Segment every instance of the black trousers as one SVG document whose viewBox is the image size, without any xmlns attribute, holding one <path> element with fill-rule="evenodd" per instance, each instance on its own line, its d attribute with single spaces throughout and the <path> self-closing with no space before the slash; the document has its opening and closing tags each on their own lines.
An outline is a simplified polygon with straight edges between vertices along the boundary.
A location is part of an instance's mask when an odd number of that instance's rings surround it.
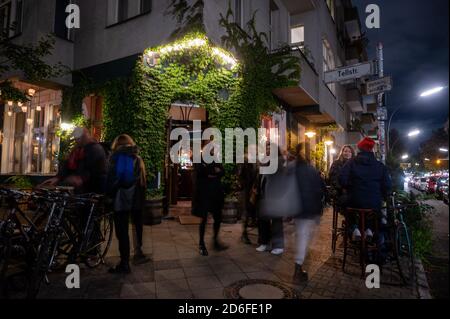
<svg viewBox="0 0 450 319">
<path fill-rule="evenodd" d="M 219 233 L 222 220 L 222 215 L 221 211 L 217 212 L 212 212 L 213 217 L 214 221 L 213 227 L 214 235 L 214 241 L 218 241 L 218 235 Z M 204 239 L 206 228 L 208 217 L 207 213 L 202 219 L 202 221 L 199 227 L 199 243 L 200 247 L 205 245 Z"/>
<path fill-rule="evenodd" d="M 269 219 L 261 217 L 258 221 L 258 241 L 260 245 L 268 245 L 272 242 L 272 248 L 284 248 L 284 239 L 283 220 L 284 219 L 280 218 Z"/>
<path fill-rule="evenodd" d="M 130 212 L 123 211 L 114 213 L 114 217 L 115 225 L 116 236 L 119 242 L 119 250 L 122 263 L 128 263 L 130 256 L 130 250 L 129 227 L 129 217 L 131 213 L 132 220 L 135 227 L 136 237 L 136 245 L 135 249 L 141 249 L 142 245 L 143 231 L 143 215 L 141 210 L 134 210 Z"/>
</svg>

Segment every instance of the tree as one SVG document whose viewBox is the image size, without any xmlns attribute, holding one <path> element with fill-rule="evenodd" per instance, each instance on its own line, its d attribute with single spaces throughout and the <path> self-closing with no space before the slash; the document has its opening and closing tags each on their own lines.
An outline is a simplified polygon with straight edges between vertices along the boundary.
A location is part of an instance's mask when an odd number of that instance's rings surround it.
<svg viewBox="0 0 450 319">
<path fill-rule="evenodd" d="M 423 162 L 426 162 L 427 169 L 438 169 L 442 168 L 443 163 L 439 164 L 437 161 L 448 157 L 448 153 L 446 154 L 440 152 L 439 148 L 444 148 L 448 149 L 449 141 L 448 142 L 449 137 L 448 133 L 445 128 L 441 128 L 434 131 L 429 139 L 420 145 L 420 157 Z M 429 161 L 424 160 L 428 159 Z"/>
<path fill-rule="evenodd" d="M 10 29 L 14 29 L 15 25 L 10 28 L 5 28 L 0 34 L 0 78 L 7 73 L 14 70 L 22 71 L 26 79 L 30 81 L 37 81 L 54 77 L 58 77 L 68 72 L 68 68 L 59 63 L 52 65 L 47 64 L 44 60 L 45 57 L 52 54 L 55 41 L 51 35 L 43 36 L 35 45 L 31 44 L 26 44 L 22 45 L 14 43 L 9 35 Z M 1 97 L 4 101 L 9 100 L 16 102 L 27 102 L 28 98 L 26 94 L 14 87 L 10 81 L 4 81 L 0 83 L 0 89 Z"/>
</svg>

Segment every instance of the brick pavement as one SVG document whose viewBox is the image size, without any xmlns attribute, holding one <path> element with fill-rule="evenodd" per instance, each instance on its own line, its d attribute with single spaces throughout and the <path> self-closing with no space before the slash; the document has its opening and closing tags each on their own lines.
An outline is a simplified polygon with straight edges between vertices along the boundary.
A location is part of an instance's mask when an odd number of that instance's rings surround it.
<svg viewBox="0 0 450 319">
<path fill-rule="evenodd" d="M 117 241 L 113 242 L 107 260 L 107 264 L 96 269 L 81 268 L 81 288 L 70 290 L 65 287 L 65 273 L 50 275 L 51 285 L 43 287 L 38 298 L 116 298 L 151 299 L 155 298 L 182 299 L 224 299 L 224 289 L 235 282 L 246 279 L 264 279 L 273 281 L 296 290 L 302 298 L 336 298 L 340 299 L 355 298 L 399 298 L 404 299 L 419 298 L 415 289 L 393 285 L 395 277 L 390 271 L 385 271 L 382 278 L 381 288 L 369 290 L 365 286 L 365 280 L 361 280 L 357 259 L 352 259 L 345 274 L 341 271 L 342 252 L 339 248 L 335 256 L 332 256 L 330 247 L 331 211 L 327 209 L 313 239 L 305 266 L 311 278 L 307 285 L 296 286 L 291 283 L 294 267 L 294 231 L 292 223 L 285 223 L 286 252 L 281 256 L 274 256 L 269 253 L 257 253 L 255 249 L 256 245 L 248 246 L 240 242 L 241 224 L 224 225 L 222 229 L 222 240 L 231 246 L 227 251 L 221 252 L 210 251 L 210 257 L 199 256 L 197 249 L 197 238 L 198 226 L 191 226 L 180 225 L 176 220 L 166 220 L 160 225 L 144 228 L 144 252 L 153 258 L 148 264 L 132 267 L 132 274 L 124 276 L 107 274 L 108 267 L 118 261 Z M 280 295 L 277 291 L 269 288 L 267 294 L 259 293 L 266 298 Z M 207 242 L 211 242 L 212 225 L 208 225 Z M 256 230 L 251 230 L 251 241 L 256 242 Z"/>
</svg>

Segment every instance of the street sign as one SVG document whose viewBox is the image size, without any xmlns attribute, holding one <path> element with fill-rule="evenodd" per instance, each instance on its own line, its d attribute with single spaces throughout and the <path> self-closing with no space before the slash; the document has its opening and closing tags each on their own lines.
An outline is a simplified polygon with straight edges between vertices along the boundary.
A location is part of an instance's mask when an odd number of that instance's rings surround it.
<svg viewBox="0 0 450 319">
<path fill-rule="evenodd" d="M 388 91 L 392 90 L 392 78 L 388 76 L 382 78 L 371 81 L 366 82 L 366 95 L 375 95 Z"/>
<path fill-rule="evenodd" d="M 324 73 L 324 80 L 326 84 L 336 82 L 340 82 L 348 80 L 361 78 L 368 75 L 372 74 L 372 62 L 365 62 L 367 63 L 362 63 L 337 69 Z"/>
</svg>

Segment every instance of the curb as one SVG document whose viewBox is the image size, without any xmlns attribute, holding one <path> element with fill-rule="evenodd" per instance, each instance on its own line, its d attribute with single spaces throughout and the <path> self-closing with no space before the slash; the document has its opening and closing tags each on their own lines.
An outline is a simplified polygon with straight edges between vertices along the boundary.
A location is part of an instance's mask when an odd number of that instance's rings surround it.
<svg viewBox="0 0 450 319">
<path fill-rule="evenodd" d="M 426 275 L 423 265 L 420 259 L 416 259 L 415 265 L 416 269 L 416 289 L 420 300 L 421 299 L 433 299 L 430 292 L 430 289 Z"/>
</svg>

